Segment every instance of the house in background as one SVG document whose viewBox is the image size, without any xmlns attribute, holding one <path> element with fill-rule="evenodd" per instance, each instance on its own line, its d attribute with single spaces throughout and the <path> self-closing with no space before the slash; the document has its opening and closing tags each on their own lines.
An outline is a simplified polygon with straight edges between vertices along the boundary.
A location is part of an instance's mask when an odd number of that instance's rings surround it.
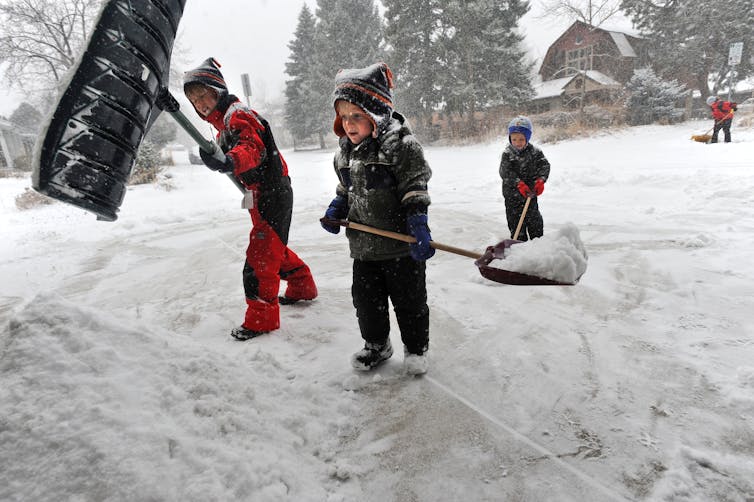
<svg viewBox="0 0 754 502">
<path fill-rule="evenodd" d="M 530 103 L 530 110 L 535 113 L 553 110 L 578 108 L 590 103 L 609 103 L 619 94 L 623 87 L 632 77 L 634 70 L 649 65 L 645 40 L 620 32 L 607 30 L 589 25 L 580 21 L 576 21 L 549 47 L 538 72 L 542 81 L 534 85 L 535 97 Z"/>
<path fill-rule="evenodd" d="M 19 132 L 17 127 L 7 120 L 0 118 L 0 170 L 23 169 L 30 169 L 30 162 L 36 138 L 35 134 Z"/>
</svg>

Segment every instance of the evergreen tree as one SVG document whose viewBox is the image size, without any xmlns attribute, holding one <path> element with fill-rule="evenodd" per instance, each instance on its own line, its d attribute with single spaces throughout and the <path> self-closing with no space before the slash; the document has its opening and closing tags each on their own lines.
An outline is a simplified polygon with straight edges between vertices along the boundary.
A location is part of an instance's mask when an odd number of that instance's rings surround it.
<svg viewBox="0 0 754 502">
<path fill-rule="evenodd" d="M 645 0 L 623 0 L 621 5 L 634 24 L 651 43 L 652 65 L 659 75 L 677 77 L 689 82 L 704 95 L 715 94 L 731 75 L 728 60 L 730 44 L 734 42 L 743 42 L 744 49 L 741 64 L 735 67 L 739 78 L 745 78 L 754 74 L 752 59 L 754 44 L 754 0 L 729 0 L 725 3 L 709 0 L 668 0 L 649 2 Z"/>
<path fill-rule="evenodd" d="M 316 109 L 314 73 L 314 48 L 316 20 L 305 3 L 299 15 L 297 26 L 293 40 L 287 45 L 291 52 L 289 60 L 285 65 L 287 74 L 292 78 L 286 82 L 285 93 L 286 98 L 285 113 L 286 124 L 294 139 L 294 143 L 320 133 L 321 127 L 317 120 L 319 115 Z"/>
<path fill-rule="evenodd" d="M 517 31 L 519 20 L 529 10 L 529 4 L 524 0 L 446 0 L 442 17 L 443 33 L 439 40 L 442 70 L 442 95 L 446 104 L 446 111 L 466 116 L 470 133 L 475 133 L 474 113 L 477 109 L 497 104 L 518 104 L 529 99 L 532 94 L 530 73 L 531 63 L 526 60 L 525 52 L 520 45 L 523 38 Z"/>
<path fill-rule="evenodd" d="M 13 112 L 9 118 L 10 122 L 21 132 L 28 133 L 37 133 L 43 120 L 41 113 L 32 105 L 26 102 L 22 102 Z"/>
<path fill-rule="evenodd" d="M 312 75 L 312 104 L 316 114 L 316 121 L 320 126 L 320 135 L 331 134 L 334 114 L 332 102 L 332 94 L 334 86 L 334 77 L 339 69 L 348 68 L 364 67 L 382 60 L 383 32 L 382 20 L 373 0 L 318 0 L 316 14 L 318 20 L 315 32 L 315 58 Z"/>
<path fill-rule="evenodd" d="M 440 34 L 440 18 L 442 11 L 442 0 L 383 0 L 386 22 L 385 35 L 388 52 L 387 61 L 394 73 L 396 84 L 396 107 L 410 117 L 416 118 L 416 132 L 420 137 L 428 134 L 427 128 L 431 125 L 432 115 L 441 103 L 439 83 L 441 67 L 438 63 L 439 53 L 436 41 Z"/>
<path fill-rule="evenodd" d="M 677 106 L 688 92 L 684 85 L 680 84 L 675 80 L 667 81 L 659 78 L 651 68 L 634 70 L 634 75 L 626 85 L 629 95 L 626 104 L 629 122 L 633 125 L 642 125 L 657 122 L 671 123 L 680 119 L 683 115 L 683 109 Z"/>
</svg>

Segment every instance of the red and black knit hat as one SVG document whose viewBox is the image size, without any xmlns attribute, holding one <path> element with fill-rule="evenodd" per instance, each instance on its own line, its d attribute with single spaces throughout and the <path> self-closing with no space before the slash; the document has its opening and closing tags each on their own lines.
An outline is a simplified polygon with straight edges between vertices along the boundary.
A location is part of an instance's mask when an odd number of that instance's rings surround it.
<svg viewBox="0 0 754 502">
<path fill-rule="evenodd" d="M 389 125 L 393 109 L 393 98 L 391 89 L 393 88 L 393 74 L 385 63 L 377 63 L 365 68 L 357 69 L 340 69 L 335 78 L 335 89 L 333 95 L 333 105 L 339 100 L 347 101 L 358 106 L 367 112 L 374 125 L 374 135 L 384 131 Z M 336 135 L 340 137 L 345 135 L 340 116 L 336 113 L 333 129 Z"/>
<path fill-rule="evenodd" d="M 229 93 L 223 76 L 219 69 L 221 66 L 214 58 L 210 57 L 205 60 L 199 67 L 185 72 L 183 82 L 185 91 L 187 85 L 194 83 L 199 83 L 207 86 L 217 91 L 219 96 Z"/>
</svg>

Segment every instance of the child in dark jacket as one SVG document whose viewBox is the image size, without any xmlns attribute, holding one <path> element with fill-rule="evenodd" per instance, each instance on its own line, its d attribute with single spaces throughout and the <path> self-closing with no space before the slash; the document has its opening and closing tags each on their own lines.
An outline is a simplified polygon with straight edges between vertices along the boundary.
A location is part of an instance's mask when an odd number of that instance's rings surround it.
<svg viewBox="0 0 754 502">
<path fill-rule="evenodd" d="M 346 230 L 353 262 L 352 296 L 362 337 L 365 342 L 364 348 L 352 356 L 352 365 L 357 370 L 368 371 L 389 358 L 393 352 L 389 337 L 390 326 L 388 300 L 392 301 L 404 348 L 404 367 L 409 374 L 423 374 L 428 370 L 429 318 L 425 277 L 425 261 L 434 255 L 426 212 L 430 202 L 427 186 L 431 173 L 420 146 L 403 116 L 392 110 L 392 72 L 383 62 L 365 68 L 342 70 L 335 77 L 334 106 L 336 113 L 333 130 L 340 138 L 340 150 L 335 154 L 334 165 L 339 182 L 336 188 L 336 194 L 325 214 L 326 219 L 344 219 L 390 231 L 408 233 L 417 239 L 412 244 L 352 229 Z M 328 232 L 337 233 L 341 227 L 323 221 L 322 225 Z"/>
<path fill-rule="evenodd" d="M 524 221 L 517 239 L 522 241 L 543 236 L 543 219 L 538 206 L 538 197 L 542 194 L 550 172 L 550 165 L 542 150 L 530 143 L 533 128 L 530 119 L 524 116 L 515 117 L 509 124 L 508 129 L 509 144 L 502 154 L 499 170 L 502 181 L 502 192 L 505 203 L 507 223 L 513 239 L 527 199 L 531 199 Z"/>
<path fill-rule="evenodd" d="M 278 293 L 281 278 L 287 282 L 287 289 L 281 301 L 290 302 L 315 299 L 317 290 L 309 268 L 287 245 L 292 213 L 293 196 L 287 165 L 275 144 L 271 129 L 267 121 L 253 110 L 243 105 L 237 97 L 229 93 L 218 64 L 213 58 L 208 58 L 198 68 L 186 72 L 184 79 L 184 92 L 202 119 L 210 123 L 218 132 L 218 142 L 224 153 L 221 160 L 200 149 L 201 159 L 210 169 L 231 175 L 241 182 L 253 199 L 252 203 L 244 205 L 249 211 L 253 224 L 242 275 L 247 307 L 244 322 L 230 332 L 237 340 L 246 340 L 279 328 L 280 322 Z"/>
</svg>

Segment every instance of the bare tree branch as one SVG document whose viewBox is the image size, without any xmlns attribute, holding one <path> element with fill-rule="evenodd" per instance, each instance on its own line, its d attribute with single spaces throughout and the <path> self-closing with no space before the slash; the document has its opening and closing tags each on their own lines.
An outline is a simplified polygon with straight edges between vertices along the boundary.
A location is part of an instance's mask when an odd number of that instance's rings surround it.
<svg viewBox="0 0 754 502">
<path fill-rule="evenodd" d="M 604 23 L 609 19 L 620 12 L 620 0 L 544 0 L 541 2 L 542 8 L 542 13 L 537 17 L 541 18 L 552 17 L 564 17 L 573 20 L 579 20 L 594 27 L 598 27 Z"/>
<path fill-rule="evenodd" d="M 10 86 L 23 90 L 28 94 L 52 91 L 74 63 L 89 34 L 90 22 L 99 11 L 103 0 L 0 0 L 0 59 L 5 65 L 4 78 Z"/>
</svg>

